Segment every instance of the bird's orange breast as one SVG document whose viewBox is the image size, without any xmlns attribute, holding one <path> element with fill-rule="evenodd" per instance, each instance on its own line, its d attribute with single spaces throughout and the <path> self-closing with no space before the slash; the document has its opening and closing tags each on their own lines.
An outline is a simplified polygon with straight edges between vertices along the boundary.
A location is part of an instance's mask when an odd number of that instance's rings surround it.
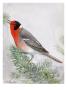
<svg viewBox="0 0 67 90">
<path fill-rule="evenodd" d="M 11 34 L 14 40 L 17 47 L 18 47 L 19 41 L 20 40 L 19 33 L 19 28 L 18 30 L 14 30 L 14 29 L 11 25 L 10 28 Z"/>
<path fill-rule="evenodd" d="M 16 30 L 14 30 L 14 28 L 11 24 L 10 28 L 11 34 L 17 47 L 23 50 L 24 52 L 27 48 L 27 47 L 24 41 L 20 39 L 20 36 L 19 36 L 21 32 L 21 29 L 19 28 Z"/>
</svg>

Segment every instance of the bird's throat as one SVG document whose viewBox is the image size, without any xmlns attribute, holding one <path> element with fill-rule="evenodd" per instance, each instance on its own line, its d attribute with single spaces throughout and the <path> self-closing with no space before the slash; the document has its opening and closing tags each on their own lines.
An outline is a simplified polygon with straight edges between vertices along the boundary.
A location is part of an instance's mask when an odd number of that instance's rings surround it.
<svg viewBox="0 0 67 90">
<path fill-rule="evenodd" d="M 11 27 L 10 26 L 11 34 L 12 36 L 17 47 L 18 47 L 19 39 L 19 30 L 16 30 L 16 31 Z"/>
</svg>

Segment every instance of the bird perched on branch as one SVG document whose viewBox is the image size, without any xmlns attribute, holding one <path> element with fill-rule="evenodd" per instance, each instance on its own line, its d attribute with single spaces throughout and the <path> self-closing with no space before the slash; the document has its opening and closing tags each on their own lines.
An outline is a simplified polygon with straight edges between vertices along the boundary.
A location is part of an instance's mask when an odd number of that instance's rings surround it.
<svg viewBox="0 0 67 90">
<path fill-rule="evenodd" d="M 13 38 L 17 48 L 21 49 L 23 52 L 27 53 L 31 52 L 29 53 L 33 53 L 31 51 L 32 48 L 35 52 L 36 51 L 42 54 L 43 55 L 47 56 L 48 57 L 57 62 L 62 63 L 62 61 L 51 55 L 48 51 L 49 50 L 46 50 L 34 36 L 24 28 L 19 26 L 21 26 L 21 25 L 18 21 L 12 20 L 14 21 L 9 21 L 11 34 Z"/>
</svg>

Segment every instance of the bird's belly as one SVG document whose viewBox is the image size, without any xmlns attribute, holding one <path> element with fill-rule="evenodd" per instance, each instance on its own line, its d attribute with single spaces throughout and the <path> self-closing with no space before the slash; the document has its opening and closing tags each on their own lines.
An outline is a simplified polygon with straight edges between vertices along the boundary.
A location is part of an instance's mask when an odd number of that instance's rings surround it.
<svg viewBox="0 0 67 90">
<path fill-rule="evenodd" d="M 20 48 L 23 52 L 27 52 L 32 53 L 35 51 L 30 47 L 23 41 L 19 43 L 18 48 Z"/>
</svg>

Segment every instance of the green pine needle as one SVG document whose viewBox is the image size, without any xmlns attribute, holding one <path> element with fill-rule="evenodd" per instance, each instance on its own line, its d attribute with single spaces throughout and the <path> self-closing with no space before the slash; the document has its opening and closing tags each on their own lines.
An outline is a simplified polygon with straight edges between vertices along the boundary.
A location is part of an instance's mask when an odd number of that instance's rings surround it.
<svg viewBox="0 0 67 90">
<path fill-rule="evenodd" d="M 6 24 L 7 23 L 9 19 L 9 15 L 5 13 L 3 15 L 3 24 Z"/>
<path fill-rule="evenodd" d="M 50 62 L 44 62 L 43 65 L 36 65 L 33 63 L 31 62 L 33 61 L 30 61 L 29 57 L 28 57 L 24 54 L 20 52 L 20 50 L 13 46 L 10 48 L 11 53 L 11 57 L 14 64 L 16 68 L 16 73 L 11 74 L 17 79 L 21 77 L 22 76 L 23 77 L 24 76 L 25 77 L 27 81 L 23 81 L 23 80 L 22 78 L 22 82 L 29 83 L 58 83 L 61 81 L 57 79 L 56 76 L 55 72 L 50 68 L 51 64 Z"/>
</svg>

